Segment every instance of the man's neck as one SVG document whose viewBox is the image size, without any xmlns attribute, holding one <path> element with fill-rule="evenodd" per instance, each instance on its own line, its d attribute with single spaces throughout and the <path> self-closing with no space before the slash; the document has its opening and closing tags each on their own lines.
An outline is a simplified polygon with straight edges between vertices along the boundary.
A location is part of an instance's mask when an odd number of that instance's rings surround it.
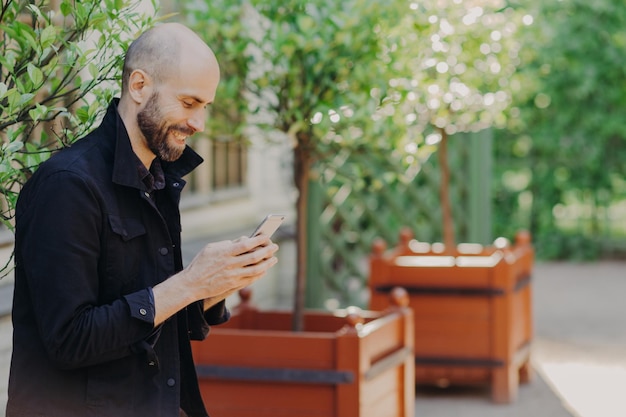
<svg viewBox="0 0 626 417">
<path fill-rule="evenodd" d="M 144 165 L 148 170 L 156 156 L 148 147 L 144 137 L 136 122 L 136 115 L 124 100 L 120 100 L 117 109 L 119 115 L 123 122 L 129 136 L 133 151 Z"/>
</svg>

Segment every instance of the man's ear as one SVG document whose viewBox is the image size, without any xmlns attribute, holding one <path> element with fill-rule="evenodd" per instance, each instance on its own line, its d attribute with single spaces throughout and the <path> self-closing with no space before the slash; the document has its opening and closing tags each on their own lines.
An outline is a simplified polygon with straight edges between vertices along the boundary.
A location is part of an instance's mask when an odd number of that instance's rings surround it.
<svg viewBox="0 0 626 417">
<path fill-rule="evenodd" d="M 130 97 L 138 104 L 142 104 L 146 99 L 150 97 L 152 88 L 152 83 L 150 78 L 143 70 L 137 69 L 130 74 L 128 88 Z"/>
</svg>

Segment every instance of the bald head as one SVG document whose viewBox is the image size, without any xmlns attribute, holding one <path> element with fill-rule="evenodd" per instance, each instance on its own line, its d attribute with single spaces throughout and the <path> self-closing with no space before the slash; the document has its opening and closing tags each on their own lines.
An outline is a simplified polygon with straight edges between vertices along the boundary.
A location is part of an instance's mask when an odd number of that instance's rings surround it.
<svg viewBox="0 0 626 417">
<path fill-rule="evenodd" d="M 165 82 L 172 77 L 180 74 L 181 69 L 190 64 L 200 67 L 204 66 L 206 70 L 219 69 L 218 64 L 213 52 L 203 40 L 190 29 L 183 25 L 176 23 L 166 23 L 154 27 L 145 32 L 132 42 L 126 54 L 123 71 L 122 82 L 122 95 L 128 90 L 128 84 L 130 76 L 134 70 L 143 70 L 158 84 Z"/>
<path fill-rule="evenodd" d="M 207 106 L 214 102 L 220 78 L 219 67 L 214 53 L 193 31 L 182 25 L 174 23 L 157 25 L 140 36 L 129 46 L 124 64 L 122 83 L 122 93 L 116 109 L 127 130 L 133 150 L 146 167 L 150 167 L 152 160 L 157 156 L 166 161 L 173 161 L 180 157 L 186 145 L 185 141 L 187 137 L 204 130 Z"/>
</svg>

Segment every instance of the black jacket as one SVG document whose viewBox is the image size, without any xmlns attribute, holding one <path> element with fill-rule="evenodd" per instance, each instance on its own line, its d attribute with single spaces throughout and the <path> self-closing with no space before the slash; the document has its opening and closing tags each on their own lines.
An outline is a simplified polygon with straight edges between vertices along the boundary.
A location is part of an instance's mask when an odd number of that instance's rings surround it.
<svg viewBox="0 0 626 417">
<path fill-rule="evenodd" d="M 211 325 L 227 321 L 229 314 L 223 302 L 203 314 L 201 302 L 192 304 L 167 321 L 155 331 L 153 327 L 154 306 L 151 288 L 182 269 L 179 200 L 185 181 L 181 178 L 203 161 L 188 146 L 180 159 L 171 163 L 162 163 L 167 186 L 150 199 L 138 174 L 137 159 L 114 101 L 99 127 L 67 149 L 56 154 L 41 166 L 21 191 L 16 209 L 15 286 L 12 318 L 14 330 L 7 410 L 7 417 L 49 416 L 54 417 L 177 417 L 182 407 L 190 417 L 207 415 L 201 400 L 190 349 L 190 339 L 204 339 Z"/>
</svg>

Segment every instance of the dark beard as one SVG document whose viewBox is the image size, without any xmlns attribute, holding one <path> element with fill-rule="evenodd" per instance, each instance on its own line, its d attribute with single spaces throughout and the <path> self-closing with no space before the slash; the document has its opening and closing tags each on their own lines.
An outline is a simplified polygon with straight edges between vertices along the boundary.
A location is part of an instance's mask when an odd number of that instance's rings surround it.
<svg viewBox="0 0 626 417">
<path fill-rule="evenodd" d="M 149 99 L 145 107 L 137 115 L 137 124 L 145 138 L 149 149 L 159 158 L 164 161 L 174 161 L 180 158 L 183 152 L 184 148 L 175 147 L 170 145 L 167 140 L 170 130 L 178 130 L 190 135 L 189 129 L 179 128 L 168 126 L 166 122 L 158 122 L 164 119 L 159 109 L 158 100 L 158 93 L 154 93 Z"/>
</svg>

